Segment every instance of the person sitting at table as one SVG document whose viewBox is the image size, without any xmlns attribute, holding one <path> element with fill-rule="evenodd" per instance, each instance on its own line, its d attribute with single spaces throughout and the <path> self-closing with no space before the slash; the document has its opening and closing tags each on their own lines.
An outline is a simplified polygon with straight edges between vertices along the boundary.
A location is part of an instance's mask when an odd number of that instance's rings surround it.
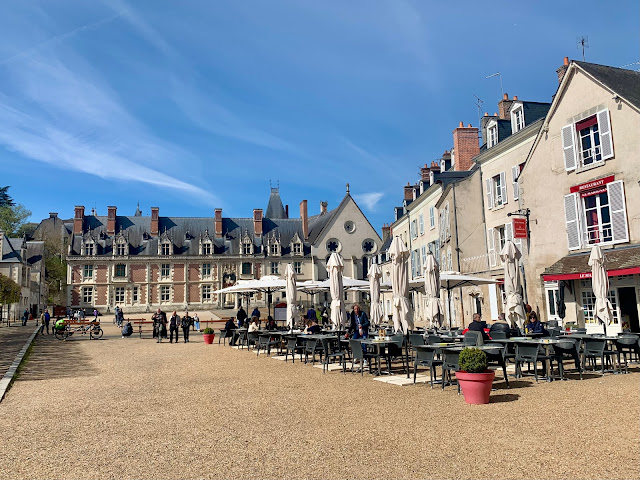
<svg viewBox="0 0 640 480">
<path fill-rule="evenodd" d="M 259 322 L 257 317 L 251 317 L 251 322 L 248 328 L 248 333 L 250 333 L 255 332 L 259 330 Z"/>
<path fill-rule="evenodd" d="M 529 334 L 530 333 L 540 333 L 544 335 L 549 333 L 544 329 L 544 327 L 539 320 L 536 313 L 533 311 L 531 311 L 528 316 L 528 321 L 525 326 Z"/>
<path fill-rule="evenodd" d="M 273 317 L 270 315 L 269 314 L 268 319 L 266 326 L 266 329 L 269 330 L 277 330 L 277 324 Z"/>
<path fill-rule="evenodd" d="M 317 334 L 321 333 L 321 328 L 318 323 L 317 319 L 316 319 L 311 322 L 312 324 L 306 328 L 306 333 L 311 334 Z"/>
<path fill-rule="evenodd" d="M 473 331 L 480 332 L 482 336 L 484 343 L 490 340 L 489 335 L 485 331 L 486 326 L 486 322 L 483 322 L 480 313 L 473 313 L 473 320 L 468 327 L 468 331 Z"/>
</svg>

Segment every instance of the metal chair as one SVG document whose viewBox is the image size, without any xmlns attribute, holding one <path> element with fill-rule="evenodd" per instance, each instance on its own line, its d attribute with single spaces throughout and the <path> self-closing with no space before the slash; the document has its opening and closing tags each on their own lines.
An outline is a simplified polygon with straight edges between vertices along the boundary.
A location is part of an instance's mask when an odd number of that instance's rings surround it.
<svg viewBox="0 0 640 480">
<path fill-rule="evenodd" d="M 339 339 L 336 337 L 327 337 L 321 339 L 323 350 L 324 355 L 323 364 L 323 373 L 326 373 L 326 370 L 328 370 L 329 361 L 332 359 L 339 359 L 343 367 L 343 373 L 347 372 L 346 371 L 346 353 L 341 347 Z"/>
<path fill-rule="evenodd" d="M 280 345 L 280 341 L 272 339 L 271 334 L 260 334 L 256 345 L 257 355 L 258 357 L 261 349 L 267 351 L 267 355 L 270 355 L 271 347 Z"/>
<path fill-rule="evenodd" d="M 322 358 L 323 351 L 321 343 L 315 338 L 311 339 L 306 337 L 305 349 L 304 348 L 305 358 L 305 363 L 308 363 L 308 358 L 310 354 L 312 357 L 312 364 L 315 364 L 315 356 L 317 352 L 320 356 Z"/>
<path fill-rule="evenodd" d="M 413 382 L 416 383 L 417 370 L 418 366 L 427 366 L 430 371 L 430 380 L 431 388 L 433 388 L 434 381 L 437 379 L 436 370 L 436 366 L 441 366 L 443 362 L 440 360 L 436 359 L 436 352 L 435 348 L 428 346 L 423 346 L 423 347 L 415 349 L 414 360 Z"/>
</svg>

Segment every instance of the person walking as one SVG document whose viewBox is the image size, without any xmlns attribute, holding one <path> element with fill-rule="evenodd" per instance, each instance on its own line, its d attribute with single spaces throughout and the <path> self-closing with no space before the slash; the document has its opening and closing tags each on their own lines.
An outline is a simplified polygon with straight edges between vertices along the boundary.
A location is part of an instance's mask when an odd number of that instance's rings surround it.
<svg viewBox="0 0 640 480">
<path fill-rule="evenodd" d="M 199 333 L 200 331 L 200 320 L 197 313 L 195 313 L 193 319 L 194 330 L 197 330 Z"/>
<path fill-rule="evenodd" d="M 117 317 L 117 323 L 118 327 L 122 328 L 124 321 L 124 313 L 122 309 L 121 308 L 118 310 Z"/>
<path fill-rule="evenodd" d="M 244 323 L 248 316 L 246 312 L 241 305 L 236 316 L 238 323 L 239 328 L 241 328 L 244 324 Z"/>
<path fill-rule="evenodd" d="M 181 325 L 183 331 L 184 343 L 190 342 L 189 341 L 189 330 L 191 325 L 192 319 L 189 315 L 187 310 L 182 318 Z"/>
<path fill-rule="evenodd" d="M 93 312 L 94 318 L 94 322 L 98 321 L 98 310 L 96 309 L 95 308 Z"/>
<path fill-rule="evenodd" d="M 165 312 L 158 308 L 156 313 L 152 317 L 154 329 L 154 335 L 157 339 L 157 343 L 161 343 L 163 326 L 165 330 L 166 328 L 167 321 Z"/>
<path fill-rule="evenodd" d="M 175 343 L 178 344 L 179 325 L 181 321 L 180 317 L 175 310 L 169 320 L 169 328 L 170 332 L 169 333 L 170 343 L 173 343 L 174 331 L 175 333 Z"/>
<path fill-rule="evenodd" d="M 115 315 L 114 316 L 114 323 L 118 324 L 119 327 L 119 314 L 120 310 L 119 306 L 116 306 L 114 310 Z"/>
<path fill-rule="evenodd" d="M 46 327 L 47 335 L 49 335 L 49 326 L 51 317 L 48 311 L 48 309 L 45 309 L 44 314 L 44 324 L 42 328 L 41 326 L 42 331 L 44 331 L 44 327 Z"/>
<path fill-rule="evenodd" d="M 24 310 L 22 317 L 22 326 L 26 326 L 29 315 L 29 313 L 27 309 Z"/>
<path fill-rule="evenodd" d="M 312 321 L 316 319 L 316 312 L 313 305 L 311 305 L 309 309 L 307 311 L 306 316 L 307 320 Z"/>
</svg>

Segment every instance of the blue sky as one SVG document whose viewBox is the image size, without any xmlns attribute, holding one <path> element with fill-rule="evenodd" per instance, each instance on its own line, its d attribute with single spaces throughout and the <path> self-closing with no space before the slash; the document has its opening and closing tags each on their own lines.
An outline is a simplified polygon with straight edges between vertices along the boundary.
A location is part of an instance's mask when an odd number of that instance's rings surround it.
<svg viewBox="0 0 640 480">
<path fill-rule="evenodd" d="M 588 34 L 587 61 L 617 66 L 639 61 L 639 6 L 637 0 L 619 0 L 604 9 L 602 1 L 562 2 L 355 0 L 124 1 L 46 0 L 36 1 L 6 0 L 0 20 L 0 185 L 11 185 L 11 196 L 31 209 L 36 222 L 53 211 L 70 218 L 77 203 L 105 215 L 107 205 L 118 205 L 118 215 L 133 214 L 138 200 L 144 213 L 158 205 L 161 215 L 212 216 L 214 208 L 222 207 L 224 216 L 250 216 L 253 208 L 266 208 L 270 181 L 279 182 L 281 195 L 296 217 L 300 200 L 308 199 L 310 214 L 318 213 L 322 199 L 333 209 L 343 197 L 347 181 L 356 200 L 376 228 L 392 220 L 393 206 L 401 204 L 403 184 L 417 180 L 419 166 L 437 159 L 452 143 L 452 131 L 460 121 L 477 125 L 478 115 L 474 94 L 484 101 L 483 111 L 495 112 L 501 96 L 499 79 L 484 77 L 500 71 L 505 91 L 524 100 L 549 101 L 557 86 L 556 71 L 564 56 L 580 59 L 575 37 Z"/>
</svg>

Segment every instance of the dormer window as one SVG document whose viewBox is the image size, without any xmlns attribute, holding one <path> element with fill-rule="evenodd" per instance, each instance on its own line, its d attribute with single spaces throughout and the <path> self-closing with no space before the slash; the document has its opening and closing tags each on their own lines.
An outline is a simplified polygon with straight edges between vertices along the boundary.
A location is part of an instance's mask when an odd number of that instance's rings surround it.
<svg viewBox="0 0 640 480">
<path fill-rule="evenodd" d="M 162 242 L 160 246 L 160 254 L 163 256 L 167 256 L 171 255 L 171 246 L 170 242 Z"/>
<path fill-rule="evenodd" d="M 302 244 L 298 242 L 292 244 L 292 251 L 294 255 L 301 255 L 302 253 Z"/>
<path fill-rule="evenodd" d="M 514 107 L 511 112 L 512 131 L 515 133 L 523 129 L 525 125 L 523 107 L 521 104 Z"/>
<path fill-rule="evenodd" d="M 86 241 L 84 245 L 84 255 L 91 256 L 95 255 L 95 243 L 92 241 Z"/>
<path fill-rule="evenodd" d="M 492 122 L 488 124 L 487 131 L 487 148 L 490 148 L 494 146 L 498 143 L 498 135 L 497 126 L 496 122 Z"/>
<path fill-rule="evenodd" d="M 212 246 L 211 242 L 204 242 L 202 245 L 202 250 L 201 254 L 204 255 L 211 255 L 212 251 Z"/>
<path fill-rule="evenodd" d="M 268 242 L 267 251 L 270 256 L 277 256 L 281 255 L 281 248 L 280 239 L 276 236 L 275 232 L 268 238 Z"/>
<path fill-rule="evenodd" d="M 121 233 L 116 237 L 115 242 L 114 253 L 118 256 L 125 256 L 129 254 L 128 242 L 125 236 Z"/>
<path fill-rule="evenodd" d="M 253 247 L 252 243 L 243 243 L 242 248 L 242 254 L 245 255 L 251 255 L 253 252 Z"/>
<path fill-rule="evenodd" d="M 270 251 L 269 249 L 270 255 L 275 256 L 279 254 L 279 246 L 277 243 L 274 243 L 270 244 Z"/>
<path fill-rule="evenodd" d="M 209 235 L 208 230 L 209 229 L 206 229 L 204 234 L 205 235 L 200 237 L 200 254 L 203 255 L 211 255 L 213 251 L 213 242 Z"/>
</svg>

